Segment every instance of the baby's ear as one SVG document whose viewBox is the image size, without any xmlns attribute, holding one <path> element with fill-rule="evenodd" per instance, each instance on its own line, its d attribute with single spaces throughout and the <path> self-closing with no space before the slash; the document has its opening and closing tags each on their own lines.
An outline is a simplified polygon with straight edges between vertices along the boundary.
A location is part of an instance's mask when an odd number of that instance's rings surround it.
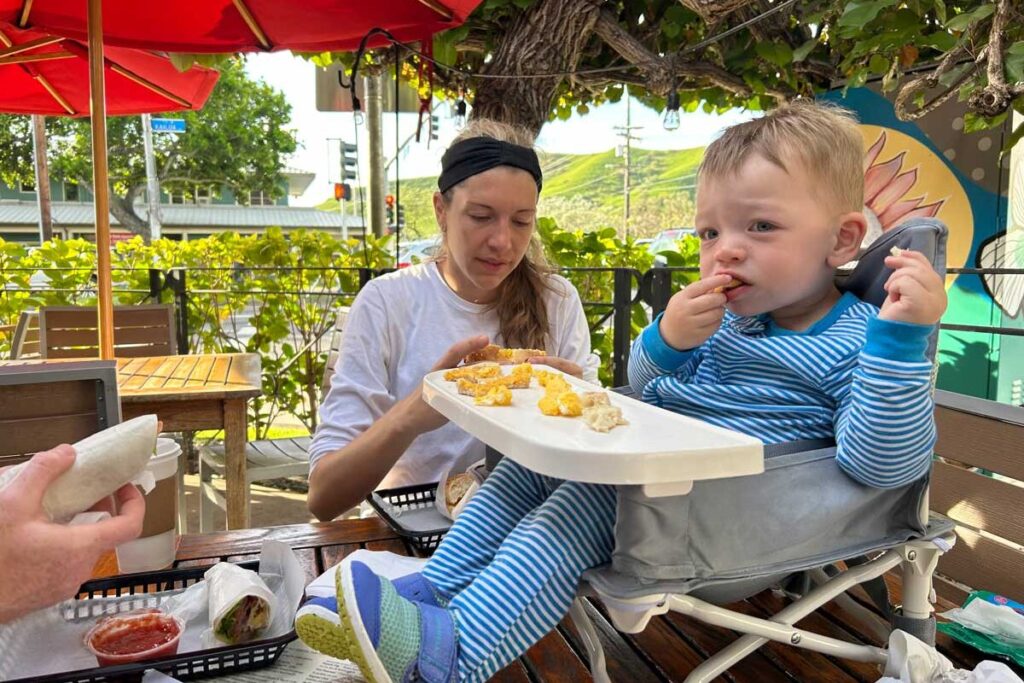
<svg viewBox="0 0 1024 683">
<path fill-rule="evenodd" d="M 835 238 L 835 243 L 828 258 L 828 264 L 834 268 L 842 266 L 857 257 L 867 230 L 867 220 L 863 213 L 858 211 L 842 214 L 839 218 L 839 225 Z"/>
</svg>

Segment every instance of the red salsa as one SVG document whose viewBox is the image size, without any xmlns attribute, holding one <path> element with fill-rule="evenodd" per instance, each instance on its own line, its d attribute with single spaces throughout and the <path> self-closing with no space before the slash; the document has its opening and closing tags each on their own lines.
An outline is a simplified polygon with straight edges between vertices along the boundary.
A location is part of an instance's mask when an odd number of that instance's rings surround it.
<svg viewBox="0 0 1024 683">
<path fill-rule="evenodd" d="M 96 656 L 101 666 L 168 656 L 176 653 L 181 632 L 180 624 L 172 617 L 156 612 L 113 617 L 103 620 L 94 627 L 87 638 L 87 644 Z"/>
</svg>

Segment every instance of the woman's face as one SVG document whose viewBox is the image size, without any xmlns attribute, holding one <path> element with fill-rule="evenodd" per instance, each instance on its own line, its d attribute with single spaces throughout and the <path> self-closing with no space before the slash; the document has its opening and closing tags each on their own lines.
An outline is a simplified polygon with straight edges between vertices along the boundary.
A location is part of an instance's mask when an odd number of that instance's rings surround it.
<svg viewBox="0 0 1024 683">
<path fill-rule="evenodd" d="M 447 256 L 438 264 L 449 285 L 461 298 L 478 303 L 491 303 L 497 294 L 497 288 L 516 267 L 525 255 L 535 227 L 538 196 L 537 184 L 529 173 L 518 168 L 499 166 L 467 179 L 453 189 L 451 203 L 446 203 L 440 192 L 434 195 L 435 214 L 443 233 Z"/>
</svg>

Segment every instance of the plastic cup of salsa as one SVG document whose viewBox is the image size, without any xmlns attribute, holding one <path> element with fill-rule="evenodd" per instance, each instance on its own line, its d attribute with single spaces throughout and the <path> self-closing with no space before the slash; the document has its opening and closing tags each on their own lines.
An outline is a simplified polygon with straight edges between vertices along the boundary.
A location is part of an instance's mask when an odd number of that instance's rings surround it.
<svg viewBox="0 0 1024 683">
<path fill-rule="evenodd" d="M 185 624 L 182 619 L 156 610 L 141 610 L 125 614 L 107 617 L 96 623 L 85 636 L 85 645 L 97 659 L 99 666 L 110 666 L 137 662 L 176 655 Z"/>
</svg>

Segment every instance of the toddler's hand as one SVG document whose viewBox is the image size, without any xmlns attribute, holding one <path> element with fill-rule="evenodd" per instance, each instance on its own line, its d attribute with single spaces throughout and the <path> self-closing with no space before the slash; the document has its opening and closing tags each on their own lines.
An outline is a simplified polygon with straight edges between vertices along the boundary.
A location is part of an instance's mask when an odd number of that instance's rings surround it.
<svg viewBox="0 0 1024 683">
<path fill-rule="evenodd" d="M 885 258 L 885 265 L 894 270 L 884 286 L 887 296 L 881 307 L 879 319 L 929 325 L 936 324 L 946 310 L 947 298 L 944 281 L 931 264 L 921 253 L 903 249 L 898 256 L 892 255 Z"/>
<path fill-rule="evenodd" d="M 724 293 L 713 291 L 717 288 L 727 285 L 732 279 L 731 275 L 721 274 L 694 282 L 672 296 L 661 319 L 659 330 L 665 341 L 672 347 L 678 350 L 687 350 L 697 347 L 709 338 L 718 330 L 724 315 L 727 297 Z"/>
</svg>

